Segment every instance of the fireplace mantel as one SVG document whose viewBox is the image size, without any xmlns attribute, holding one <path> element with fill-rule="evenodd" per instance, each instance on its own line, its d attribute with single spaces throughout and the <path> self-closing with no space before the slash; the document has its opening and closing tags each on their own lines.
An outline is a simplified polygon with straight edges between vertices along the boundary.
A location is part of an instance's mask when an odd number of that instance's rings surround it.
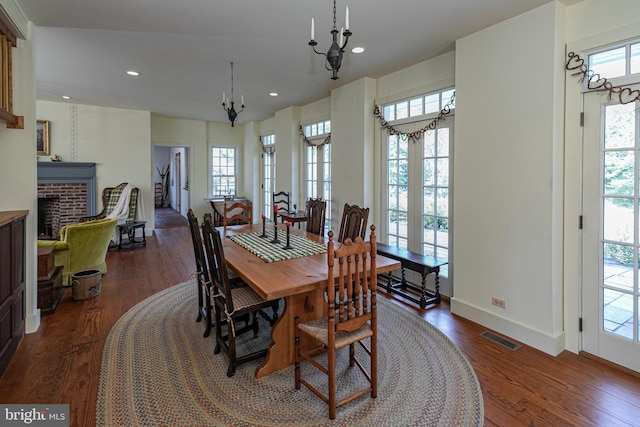
<svg viewBox="0 0 640 427">
<path fill-rule="evenodd" d="M 83 183 L 87 184 L 87 216 L 95 215 L 96 207 L 96 164 L 92 162 L 37 162 L 37 184 L 55 184 L 78 183 Z"/>
</svg>

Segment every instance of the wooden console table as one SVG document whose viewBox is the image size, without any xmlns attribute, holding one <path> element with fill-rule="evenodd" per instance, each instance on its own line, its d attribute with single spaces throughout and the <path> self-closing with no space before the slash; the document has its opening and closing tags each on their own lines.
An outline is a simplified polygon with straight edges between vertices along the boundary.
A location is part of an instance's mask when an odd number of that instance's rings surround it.
<svg viewBox="0 0 640 427">
<path fill-rule="evenodd" d="M 397 294 L 417 304 L 423 309 L 428 305 L 441 303 L 441 297 L 439 291 L 439 272 L 441 266 L 448 264 L 447 259 L 440 259 L 411 252 L 405 249 L 393 247 L 385 244 L 377 243 L 377 253 L 400 262 L 401 266 L 402 275 L 400 280 L 394 278 L 391 271 L 388 274 L 388 279 L 385 292 Z M 422 278 L 420 288 L 406 281 L 405 272 L 405 268 L 420 273 Z M 435 292 L 428 291 L 426 288 L 426 277 L 431 273 L 435 274 Z M 407 289 L 421 294 L 419 299 L 408 293 Z"/>
</svg>

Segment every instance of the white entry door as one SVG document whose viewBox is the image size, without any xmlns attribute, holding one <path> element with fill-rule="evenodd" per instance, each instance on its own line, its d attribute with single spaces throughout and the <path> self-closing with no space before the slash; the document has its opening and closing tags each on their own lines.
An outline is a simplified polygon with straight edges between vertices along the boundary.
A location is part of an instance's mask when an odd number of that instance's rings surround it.
<svg viewBox="0 0 640 427">
<path fill-rule="evenodd" d="M 582 312 L 583 319 L 582 350 L 589 353 L 639 372 L 640 368 L 638 263 L 639 253 L 639 212 L 638 205 L 640 198 L 639 179 L 639 103 L 619 104 L 598 93 L 589 93 L 584 95 L 583 213 Z"/>
</svg>

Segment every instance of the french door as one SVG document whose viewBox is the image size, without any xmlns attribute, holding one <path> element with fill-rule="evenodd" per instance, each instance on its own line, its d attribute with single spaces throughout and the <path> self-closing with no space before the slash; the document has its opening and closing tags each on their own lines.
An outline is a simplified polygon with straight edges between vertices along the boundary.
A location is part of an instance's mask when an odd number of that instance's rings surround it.
<svg viewBox="0 0 640 427">
<path fill-rule="evenodd" d="M 583 180 L 582 315 L 583 321 L 582 350 L 630 369 L 640 372 L 639 310 L 640 296 L 638 283 L 640 236 L 639 214 L 640 188 L 639 103 L 622 104 L 608 100 L 606 96 L 596 93 L 586 93 L 584 97 Z"/>
</svg>

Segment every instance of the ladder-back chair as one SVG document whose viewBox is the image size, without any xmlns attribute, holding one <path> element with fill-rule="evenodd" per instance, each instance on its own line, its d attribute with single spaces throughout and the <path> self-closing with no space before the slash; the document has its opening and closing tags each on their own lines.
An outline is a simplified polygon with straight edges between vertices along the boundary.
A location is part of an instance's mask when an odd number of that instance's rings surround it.
<svg viewBox="0 0 640 427">
<path fill-rule="evenodd" d="M 370 243 L 366 243 L 359 235 L 353 242 L 349 237 L 335 250 L 332 230 L 328 234 L 328 291 L 326 295 L 326 317 L 302 323 L 298 316 L 295 320 L 295 388 L 299 390 L 304 385 L 329 405 L 329 419 L 335 419 L 337 408 L 367 394 L 373 398 L 377 397 L 377 294 L 376 265 L 376 246 L 375 227 L 371 225 Z M 337 401 L 336 363 L 345 362 L 348 356 L 349 367 L 357 366 L 367 380 L 367 387 Z M 323 393 L 301 376 L 300 361 L 305 360 L 328 376 L 327 394 Z M 301 349 L 301 336 L 304 334 L 318 341 L 319 345 L 307 351 Z M 359 356 L 370 356 L 370 363 L 368 372 L 356 355 L 356 342 L 362 349 Z M 327 353 L 326 365 L 316 360 L 316 355 Z M 333 268 L 336 262 L 338 269 L 337 276 Z M 337 352 L 348 347 L 348 352 Z M 335 292 L 332 286 L 335 282 Z M 338 355 L 344 356 L 339 360 Z"/>
<path fill-rule="evenodd" d="M 273 221 L 277 223 L 277 216 L 282 213 L 288 214 L 290 211 L 290 196 L 289 192 L 281 191 L 280 192 L 272 194 L 272 199 L 274 210 L 274 214 Z M 276 208 L 277 206 L 277 212 Z"/>
<path fill-rule="evenodd" d="M 212 313 L 213 313 L 210 295 L 210 284 L 209 271 L 207 267 L 200 227 L 197 218 L 190 208 L 187 214 L 194 250 L 196 267 L 196 272 L 195 272 L 198 296 L 198 314 L 195 321 L 200 322 L 204 317 L 205 323 L 205 331 L 203 337 L 208 337 L 211 331 L 213 323 Z"/>
<path fill-rule="evenodd" d="M 225 202 L 223 210 L 223 216 L 222 220 L 225 234 L 226 236 L 226 230 L 228 225 L 253 224 L 253 212 L 251 203 L 244 204 L 240 202 L 236 202 L 228 206 Z"/>
<path fill-rule="evenodd" d="M 338 238 L 338 242 L 343 242 L 349 237 L 353 242 L 359 235 L 363 240 L 365 237 L 366 229 L 368 220 L 369 208 L 362 208 L 356 205 L 350 205 L 345 202 Z"/>
<path fill-rule="evenodd" d="M 211 218 L 206 218 L 202 230 L 212 288 L 215 318 L 216 344 L 213 354 L 218 354 L 222 349 L 226 354 L 229 360 L 227 376 L 232 378 L 238 364 L 266 356 L 268 343 L 262 349 L 240 356 L 236 353 L 236 336 L 252 330 L 256 338 L 258 334 L 259 328 L 257 315 L 259 314 L 267 320 L 271 326 L 277 321 L 278 300 L 266 301 L 259 296 L 248 286 L 233 286 L 229 277 L 222 243 L 219 231 L 215 228 Z M 248 314 L 251 318 L 250 322 L 245 321 L 245 325 L 241 328 L 237 324 L 238 319 L 245 319 Z M 222 329 L 223 317 L 227 321 L 225 334 Z M 270 317 L 264 310 L 268 308 L 273 311 Z"/>
<path fill-rule="evenodd" d="M 307 218 L 306 227 L 306 231 L 319 235 L 324 235 L 325 224 L 326 214 L 326 201 L 319 199 L 311 199 L 307 202 L 306 213 Z"/>
</svg>

